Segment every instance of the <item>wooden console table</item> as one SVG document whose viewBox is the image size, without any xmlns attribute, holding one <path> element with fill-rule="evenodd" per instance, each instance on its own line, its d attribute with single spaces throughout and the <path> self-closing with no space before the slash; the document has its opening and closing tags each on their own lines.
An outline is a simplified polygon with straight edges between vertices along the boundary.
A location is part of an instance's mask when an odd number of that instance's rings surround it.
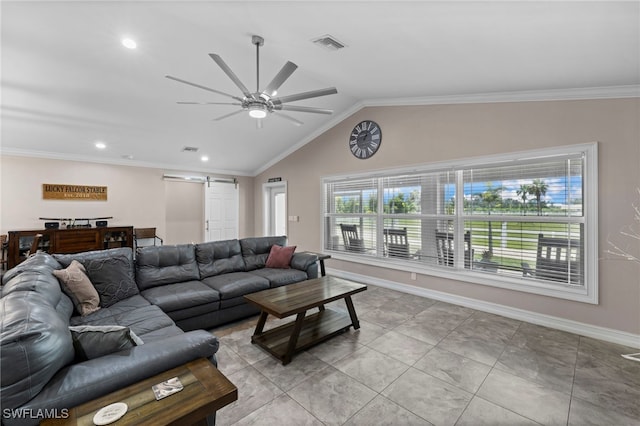
<svg viewBox="0 0 640 426">
<path fill-rule="evenodd" d="M 40 425 L 93 425 L 93 418 L 99 409 L 116 402 L 125 402 L 128 407 L 127 413 L 112 425 L 138 425 L 145 424 L 157 426 L 166 425 L 177 425 L 206 424 L 206 417 L 238 399 L 237 388 L 208 360 L 203 358 L 188 363 L 69 410 L 69 417 L 65 419 L 46 419 Z M 185 388 L 181 391 L 160 400 L 156 400 L 151 386 L 177 376 Z"/>
<path fill-rule="evenodd" d="M 9 231 L 8 256 L 7 260 L 9 269 L 24 261 L 36 234 L 42 234 L 42 238 L 37 249 L 51 253 L 75 253 L 93 250 L 102 250 L 110 248 L 123 247 L 133 248 L 133 226 L 124 226 L 122 227 L 102 227 L 55 229 L 48 229 L 17 231 Z"/>
</svg>

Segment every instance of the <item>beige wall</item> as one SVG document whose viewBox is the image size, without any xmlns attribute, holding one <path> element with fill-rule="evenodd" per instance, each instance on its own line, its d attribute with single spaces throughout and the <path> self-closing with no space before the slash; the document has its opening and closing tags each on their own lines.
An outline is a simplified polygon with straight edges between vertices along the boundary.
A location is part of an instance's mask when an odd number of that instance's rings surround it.
<svg viewBox="0 0 640 426">
<path fill-rule="evenodd" d="M 256 212 L 262 212 L 262 185 L 269 177 L 280 176 L 288 182 L 288 215 L 300 216 L 299 222 L 288 222 L 289 241 L 302 249 L 321 250 L 321 176 L 390 168 L 501 153 L 599 141 L 599 174 L 600 304 L 593 305 L 422 275 L 414 282 L 405 272 L 335 260 L 328 261 L 329 267 L 522 309 L 632 333 L 640 334 L 640 265 L 617 259 L 611 259 L 605 253 L 608 237 L 621 242 L 619 232 L 622 226 L 633 222 L 632 202 L 637 199 L 636 187 L 640 186 L 640 134 L 638 126 L 640 111 L 640 99 L 536 102 L 390 107 L 373 107 L 362 109 L 255 178 Z M 355 125 L 364 119 L 376 121 L 381 127 L 384 138 L 380 150 L 370 160 L 358 160 L 347 149 L 348 134 Z M 259 236 L 262 232 L 262 213 L 255 214 L 255 231 Z M 640 242 L 625 241 L 636 255 L 640 254 Z"/>
<path fill-rule="evenodd" d="M 40 229 L 45 225 L 38 217 L 90 217 L 113 216 L 109 221 L 109 225 L 130 225 L 136 227 L 156 227 L 158 235 L 168 244 L 192 242 L 201 242 L 203 237 L 204 209 L 202 184 L 166 181 L 161 178 L 165 171 L 159 169 L 12 156 L 0 156 L 0 233 L 23 229 Z M 100 185 L 108 187 L 108 201 L 63 201 L 42 199 L 42 183 Z M 240 198 L 240 221 L 239 232 L 241 236 L 253 236 L 253 178 L 242 176 L 239 180 Z"/>
</svg>

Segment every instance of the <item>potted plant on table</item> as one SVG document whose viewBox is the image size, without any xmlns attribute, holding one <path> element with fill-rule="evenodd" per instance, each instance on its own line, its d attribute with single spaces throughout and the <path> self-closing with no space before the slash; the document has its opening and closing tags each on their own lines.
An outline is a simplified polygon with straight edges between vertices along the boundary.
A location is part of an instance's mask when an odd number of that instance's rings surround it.
<svg viewBox="0 0 640 426">
<path fill-rule="evenodd" d="M 492 249 L 483 251 L 481 260 L 478 263 L 480 269 L 490 272 L 497 272 L 498 267 L 498 263 L 492 260 L 493 254 Z"/>
</svg>

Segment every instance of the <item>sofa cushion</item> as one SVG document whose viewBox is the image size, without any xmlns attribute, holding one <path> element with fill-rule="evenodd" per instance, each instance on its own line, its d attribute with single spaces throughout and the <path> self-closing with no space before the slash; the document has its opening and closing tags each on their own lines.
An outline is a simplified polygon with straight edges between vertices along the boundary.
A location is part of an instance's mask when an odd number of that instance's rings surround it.
<svg viewBox="0 0 640 426">
<path fill-rule="evenodd" d="M 219 293 L 215 290 L 199 281 L 189 281 L 178 283 L 165 285 L 148 289 L 142 291 L 142 295 L 154 305 L 158 306 L 165 312 L 175 311 L 201 305 L 216 303 L 214 310 L 217 309 L 217 303 L 220 299 Z"/>
<path fill-rule="evenodd" d="M 175 325 L 164 327 L 148 332 L 144 336 L 145 345 L 149 342 L 162 341 L 171 336 L 176 336 L 181 335 L 185 333 L 185 331 Z"/>
<path fill-rule="evenodd" d="M 139 337 L 145 342 L 149 341 L 147 335 L 157 330 L 175 326 L 174 322 L 157 306 L 151 304 L 139 294 L 126 300 L 119 302 L 112 306 L 100 310 L 92 314 L 82 317 L 80 316 L 72 317 L 70 321 L 70 325 L 118 325 L 128 327 Z"/>
<path fill-rule="evenodd" d="M 245 264 L 242 255 L 240 243 L 237 239 L 232 240 L 214 241 L 196 245 L 196 257 L 201 278 L 218 275 L 225 273 L 245 271 Z"/>
<path fill-rule="evenodd" d="M 128 327 L 112 325 L 114 326 L 73 326 L 69 327 L 72 338 L 77 360 L 85 360 L 97 358 L 112 353 L 131 348 L 144 343 L 139 337 L 137 337 Z"/>
<path fill-rule="evenodd" d="M 217 302 L 209 303 L 204 305 L 200 305 L 187 307 L 183 309 L 166 312 L 169 317 L 180 327 L 180 321 L 187 319 L 197 317 L 218 311 L 220 308 L 220 301 L 215 301 Z M 200 324 L 198 329 L 209 328 L 207 325 Z M 214 292 L 216 290 L 210 289 Z"/>
<path fill-rule="evenodd" d="M 192 244 L 185 244 L 181 245 L 151 246 L 136 249 L 136 278 L 139 289 L 142 290 L 166 284 L 170 284 L 200 279 L 198 267 L 195 256 L 195 246 Z"/>
<path fill-rule="evenodd" d="M 296 246 L 290 246 L 284 247 L 274 244 L 271 248 L 270 252 L 265 264 L 265 267 L 270 268 L 277 268 L 286 269 L 290 268 L 291 259 L 292 259 Z"/>
<path fill-rule="evenodd" d="M 244 299 L 244 296 L 240 296 L 232 298 L 221 300 L 221 313 L 224 313 L 226 309 L 230 308 L 235 306 L 246 305 L 247 303 L 246 299 Z M 256 305 L 250 304 L 248 305 L 252 306 Z"/>
<path fill-rule="evenodd" d="M 100 309 L 100 298 L 95 288 L 87 276 L 84 266 L 75 259 L 67 268 L 59 270 L 52 270 L 53 274 L 57 277 L 64 291 L 72 300 L 77 311 L 82 315 L 87 315 Z"/>
<path fill-rule="evenodd" d="M 250 273 L 264 278 L 268 280 L 270 284 L 270 287 L 277 287 L 306 280 L 307 276 L 306 272 L 295 269 L 264 268 L 252 271 Z"/>
<path fill-rule="evenodd" d="M 68 267 L 74 259 L 78 261 L 85 267 L 87 275 L 100 296 L 100 306 L 104 308 L 139 293 L 134 277 L 132 250 L 127 247 L 93 251 L 75 254 L 53 254 L 54 258 L 60 262 L 64 267 Z"/>
<path fill-rule="evenodd" d="M 201 282 L 218 291 L 221 300 L 229 299 L 269 288 L 269 281 L 262 277 L 250 273 L 242 272 L 235 272 L 206 278 Z"/>
<path fill-rule="evenodd" d="M 275 244 L 281 246 L 286 246 L 286 236 L 275 236 L 273 237 L 263 237 L 245 238 L 240 240 L 243 258 L 245 263 L 246 271 L 250 271 L 264 267 L 272 246 Z"/>
</svg>

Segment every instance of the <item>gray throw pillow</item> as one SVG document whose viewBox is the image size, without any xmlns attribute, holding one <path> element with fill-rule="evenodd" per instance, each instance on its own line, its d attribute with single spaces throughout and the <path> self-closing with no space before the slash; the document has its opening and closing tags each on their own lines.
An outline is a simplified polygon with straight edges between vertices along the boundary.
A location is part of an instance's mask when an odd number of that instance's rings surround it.
<svg viewBox="0 0 640 426">
<path fill-rule="evenodd" d="M 115 256 L 91 259 L 83 259 L 81 260 L 87 272 L 87 275 L 93 284 L 100 296 L 100 305 L 104 308 L 108 307 L 119 301 L 126 299 L 139 293 L 134 277 L 130 259 L 126 256 Z"/>
<path fill-rule="evenodd" d="M 108 326 L 70 326 L 69 329 L 71 333 L 77 360 L 87 360 L 96 358 L 122 350 L 131 348 L 135 346 L 143 344 L 143 341 L 137 336 L 127 327 L 114 325 Z"/>
<path fill-rule="evenodd" d="M 84 266 L 76 260 L 73 260 L 69 266 L 65 269 L 57 270 L 53 270 L 53 274 L 57 277 L 63 290 L 72 300 L 76 309 L 81 316 L 87 315 L 100 309 L 100 298 L 95 288 L 87 276 Z"/>
</svg>

